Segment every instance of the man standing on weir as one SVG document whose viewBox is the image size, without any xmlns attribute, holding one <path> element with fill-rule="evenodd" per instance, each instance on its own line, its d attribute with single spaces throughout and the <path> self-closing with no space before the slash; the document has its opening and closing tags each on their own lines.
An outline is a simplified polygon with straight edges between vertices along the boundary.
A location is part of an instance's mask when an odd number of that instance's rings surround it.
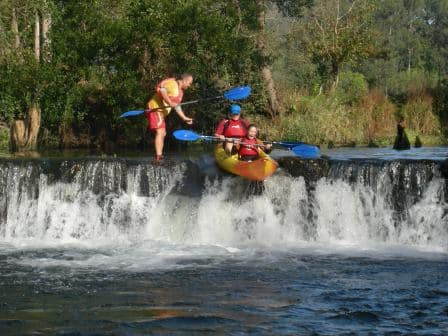
<svg viewBox="0 0 448 336">
<path fill-rule="evenodd" d="M 186 116 L 182 110 L 180 105 L 183 97 L 183 91 L 191 86 L 193 79 L 193 75 L 186 73 L 181 75 L 180 79 L 170 78 L 165 79 L 158 83 L 155 95 L 146 103 L 145 111 L 148 122 L 148 129 L 155 134 L 155 148 L 156 162 L 159 162 L 163 160 L 163 154 L 164 140 L 166 136 L 166 128 L 165 119 L 173 107 L 181 119 L 185 122 L 190 125 L 193 123 L 193 119 Z"/>
</svg>

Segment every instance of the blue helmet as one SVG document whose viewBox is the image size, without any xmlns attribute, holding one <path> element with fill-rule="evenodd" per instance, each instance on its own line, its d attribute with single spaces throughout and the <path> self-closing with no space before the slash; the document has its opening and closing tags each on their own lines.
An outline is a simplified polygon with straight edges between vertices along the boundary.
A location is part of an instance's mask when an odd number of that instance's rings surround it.
<svg viewBox="0 0 448 336">
<path fill-rule="evenodd" d="M 241 109 L 240 105 L 236 104 L 232 104 L 230 108 L 231 114 L 235 115 L 240 114 L 241 110 Z"/>
</svg>

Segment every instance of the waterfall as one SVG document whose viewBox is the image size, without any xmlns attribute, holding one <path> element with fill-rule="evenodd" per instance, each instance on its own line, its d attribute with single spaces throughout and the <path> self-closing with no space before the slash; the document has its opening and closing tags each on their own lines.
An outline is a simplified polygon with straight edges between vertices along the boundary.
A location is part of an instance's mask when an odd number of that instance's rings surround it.
<svg viewBox="0 0 448 336">
<path fill-rule="evenodd" d="M 240 178 L 219 174 L 212 174 L 202 166 L 201 160 L 181 161 L 164 165 L 155 165 L 142 159 L 71 159 L 12 160 L 2 159 L 0 163 L 0 241 L 15 242 L 32 239 L 48 242 L 116 241 L 122 239 L 142 240 L 147 239 L 184 244 L 212 244 L 233 246 L 249 244 L 275 245 L 314 242 L 341 242 L 359 245 L 376 243 L 425 246 L 448 251 L 448 233 L 446 193 L 446 179 L 441 175 L 439 162 L 428 160 L 413 161 L 407 160 L 384 161 L 376 160 L 320 161 L 309 163 L 308 168 L 280 163 L 284 168 L 258 188 Z"/>
</svg>

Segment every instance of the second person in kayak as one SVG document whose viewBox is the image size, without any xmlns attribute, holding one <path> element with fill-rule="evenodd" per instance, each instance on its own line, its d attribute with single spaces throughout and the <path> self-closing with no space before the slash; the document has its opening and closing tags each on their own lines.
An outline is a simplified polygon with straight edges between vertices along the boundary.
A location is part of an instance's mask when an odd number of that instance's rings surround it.
<svg viewBox="0 0 448 336">
<path fill-rule="evenodd" d="M 225 141 L 224 148 L 227 154 L 230 155 L 237 152 L 234 149 L 235 142 L 231 141 L 225 140 L 230 138 L 238 140 L 246 136 L 249 126 L 249 122 L 241 118 L 241 109 L 240 105 L 234 104 L 230 106 L 230 118 L 222 120 L 218 125 L 215 132 L 215 136 L 220 138 Z"/>
<path fill-rule="evenodd" d="M 246 136 L 240 139 L 237 146 L 240 160 L 245 161 L 252 161 L 257 159 L 259 155 L 259 150 L 263 150 L 266 153 L 270 153 L 272 146 L 272 144 L 264 144 L 262 140 L 257 139 L 257 135 L 258 131 L 256 125 L 252 124 L 248 126 L 248 128 Z"/>
</svg>

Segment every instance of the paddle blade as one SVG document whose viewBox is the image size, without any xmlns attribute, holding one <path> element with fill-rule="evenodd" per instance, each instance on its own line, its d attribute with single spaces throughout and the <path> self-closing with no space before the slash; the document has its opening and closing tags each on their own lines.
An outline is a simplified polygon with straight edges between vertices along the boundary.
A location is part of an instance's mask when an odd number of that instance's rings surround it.
<svg viewBox="0 0 448 336">
<path fill-rule="evenodd" d="M 294 153 L 296 155 L 302 158 L 312 159 L 315 158 L 319 158 L 320 156 L 320 150 L 318 147 L 310 145 L 305 144 L 301 144 L 291 148 L 291 149 Z"/>
<path fill-rule="evenodd" d="M 134 111 L 129 111 L 124 113 L 119 116 L 119 118 L 129 117 L 132 116 L 136 116 L 144 113 L 144 110 L 132 110 Z"/>
<path fill-rule="evenodd" d="M 192 131 L 186 130 L 177 130 L 173 132 L 173 136 L 178 140 L 185 141 L 195 141 L 199 139 L 200 137 L 199 135 Z"/>
<path fill-rule="evenodd" d="M 283 141 L 281 142 L 273 142 L 289 149 L 292 149 L 294 147 L 299 146 L 304 144 L 300 142 L 291 142 L 287 141 Z"/>
<path fill-rule="evenodd" d="M 224 93 L 224 97 L 229 100 L 239 100 L 247 98 L 250 94 L 251 92 L 251 88 L 248 86 L 245 86 L 241 87 L 237 87 L 230 90 Z"/>
</svg>

